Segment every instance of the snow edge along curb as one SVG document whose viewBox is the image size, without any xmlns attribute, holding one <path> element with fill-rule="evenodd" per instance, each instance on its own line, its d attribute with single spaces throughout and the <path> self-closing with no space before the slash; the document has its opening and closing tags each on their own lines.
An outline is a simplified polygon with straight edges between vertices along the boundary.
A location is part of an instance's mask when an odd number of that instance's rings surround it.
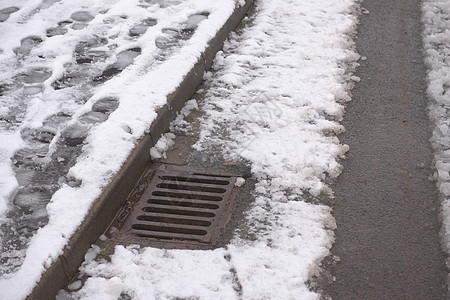
<svg viewBox="0 0 450 300">
<path fill-rule="evenodd" d="M 150 127 L 149 134 L 144 135 L 137 144 L 120 170 L 94 203 L 88 214 L 74 234 L 70 239 L 63 252 L 47 269 L 27 299 L 54 299 L 58 291 L 65 287 L 83 261 L 85 253 L 104 231 L 113 219 L 128 195 L 132 190 L 150 163 L 149 149 L 157 142 L 159 137 L 169 129 L 169 125 L 176 117 L 178 112 L 197 90 L 203 80 L 203 75 L 206 70 L 210 69 L 216 54 L 223 47 L 223 43 L 231 32 L 235 30 L 252 6 L 255 0 L 245 0 L 245 4 L 237 7 L 227 21 L 208 44 L 207 48 L 197 62 L 174 92 L 167 96 L 167 104 L 157 111 L 157 117 Z"/>
</svg>

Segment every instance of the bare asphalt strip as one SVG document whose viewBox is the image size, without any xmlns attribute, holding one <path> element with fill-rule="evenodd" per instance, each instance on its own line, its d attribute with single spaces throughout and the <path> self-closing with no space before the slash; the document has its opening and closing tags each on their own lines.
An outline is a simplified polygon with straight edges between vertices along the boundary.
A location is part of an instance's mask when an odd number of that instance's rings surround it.
<svg viewBox="0 0 450 300">
<path fill-rule="evenodd" d="M 337 223 L 336 242 L 332 249 L 332 254 L 339 257 L 341 261 L 328 269 L 336 281 L 324 288 L 325 293 L 335 299 L 447 299 L 445 255 L 442 251 L 439 238 L 440 224 L 438 220 L 439 204 L 438 193 L 434 183 L 429 178 L 432 173 L 433 155 L 429 140 L 431 136 L 430 123 L 427 115 L 426 72 L 422 57 L 420 0 L 367 0 L 362 4 L 371 14 L 361 16 L 356 43 L 358 54 L 368 57 L 361 64 L 356 73 L 361 79 L 352 92 L 353 96 L 343 123 L 347 132 L 340 137 L 341 141 L 349 145 L 348 159 L 343 162 L 344 170 L 334 186 L 336 200 L 333 209 Z"/>
</svg>

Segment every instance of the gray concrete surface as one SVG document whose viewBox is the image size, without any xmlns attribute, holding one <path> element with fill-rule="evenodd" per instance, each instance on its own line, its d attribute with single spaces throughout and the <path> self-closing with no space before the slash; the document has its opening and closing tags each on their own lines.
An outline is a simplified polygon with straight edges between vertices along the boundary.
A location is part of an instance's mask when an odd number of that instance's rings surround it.
<svg viewBox="0 0 450 300">
<path fill-rule="evenodd" d="M 431 135 L 426 109 L 427 105 L 425 76 L 426 70 L 422 62 L 421 41 L 420 0 L 366 0 L 362 5 L 370 11 L 370 15 L 362 15 L 358 31 L 357 52 L 367 58 L 358 69 L 356 75 L 362 79 L 352 92 L 353 100 L 348 106 L 344 124 L 347 131 L 340 139 L 350 146 L 348 158 L 344 163 L 344 170 L 335 185 L 336 200 L 333 209 L 337 223 L 336 242 L 331 252 L 340 258 L 340 262 L 328 267 L 336 282 L 325 287 L 325 292 L 334 299 L 447 299 L 445 283 L 446 269 L 438 234 L 440 227 L 438 220 L 439 202 L 435 184 L 428 179 L 432 173 L 432 150 L 429 143 Z"/>
</svg>

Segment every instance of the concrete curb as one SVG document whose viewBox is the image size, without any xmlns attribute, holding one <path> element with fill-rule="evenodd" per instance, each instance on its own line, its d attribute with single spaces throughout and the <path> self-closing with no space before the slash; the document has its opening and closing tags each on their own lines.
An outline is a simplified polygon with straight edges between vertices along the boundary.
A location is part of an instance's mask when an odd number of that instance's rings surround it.
<svg viewBox="0 0 450 300">
<path fill-rule="evenodd" d="M 142 137 L 119 172 L 109 185 L 105 188 L 102 194 L 96 201 L 85 219 L 66 245 L 63 255 L 59 256 L 44 273 L 32 292 L 26 299 L 55 299 L 57 292 L 65 287 L 80 265 L 84 260 L 84 255 L 89 248 L 107 228 L 112 221 L 125 200 L 150 163 L 149 149 L 154 145 L 162 134 L 168 131 L 170 122 L 174 120 L 178 112 L 197 90 L 203 79 L 204 72 L 210 68 L 217 52 L 222 49 L 223 43 L 231 31 L 235 30 L 247 13 L 253 4 L 253 0 L 246 0 L 244 6 L 236 8 L 232 15 L 209 43 L 207 48 L 199 60 L 178 87 L 175 92 L 167 97 L 167 104 L 158 111 L 157 117 L 151 126 L 149 134 Z"/>
</svg>

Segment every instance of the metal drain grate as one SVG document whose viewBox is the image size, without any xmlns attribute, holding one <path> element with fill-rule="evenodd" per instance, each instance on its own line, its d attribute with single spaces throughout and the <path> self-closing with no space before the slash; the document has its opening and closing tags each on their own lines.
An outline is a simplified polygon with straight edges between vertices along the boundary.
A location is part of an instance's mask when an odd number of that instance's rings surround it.
<svg viewBox="0 0 450 300">
<path fill-rule="evenodd" d="M 171 169 L 160 169 L 153 172 L 151 178 L 139 199 L 131 202 L 121 211 L 112 226 L 120 230 L 114 234 L 114 239 L 132 243 L 149 244 L 170 243 L 170 247 L 174 247 L 173 243 L 196 245 L 209 245 L 215 242 L 220 232 L 224 228 L 230 217 L 233 204 L 237 191 L 235 185 L 237 176 L 194 172 L 180 168 L 171 167 Z"/>
</svg>

